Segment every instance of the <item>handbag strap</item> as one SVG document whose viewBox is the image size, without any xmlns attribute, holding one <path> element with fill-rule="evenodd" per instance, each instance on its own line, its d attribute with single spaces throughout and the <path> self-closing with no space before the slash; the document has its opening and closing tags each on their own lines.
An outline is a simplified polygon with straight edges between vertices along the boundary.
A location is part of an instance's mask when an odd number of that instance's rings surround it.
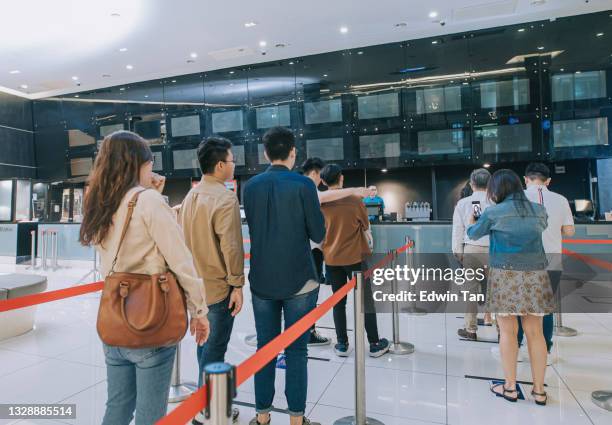
<svg viewBox="0 0 612 425">
<path fill-rule="evenodd" d="M 111 268 L 108 275 L 114 274 L 114 270 L 122 244 L 126 235 L 138 198 L 141 193 L 148 189 L 143 189 L 136 192 L 132 197 L 128 203 L 128 209 L 125 221 L 122 229 L 121 236 L 119 242 L 114 259 L 112 263 Z"/>
</svg>

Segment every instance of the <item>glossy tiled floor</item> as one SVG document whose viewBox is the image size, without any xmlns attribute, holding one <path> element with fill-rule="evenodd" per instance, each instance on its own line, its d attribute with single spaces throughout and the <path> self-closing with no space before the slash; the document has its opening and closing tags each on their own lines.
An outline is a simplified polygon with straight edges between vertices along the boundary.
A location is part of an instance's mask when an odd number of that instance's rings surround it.
<svg viewBox="0 0 612 425">
<path fill-rule="evenodd" d="M 385 355 L 379 359 L 366 359 L 367 413 L 388 425 L 445 424 L 462 425 L 489 424 L 583 424 L 608 425 L 612 423 L 612 413 L 592 405 L 589 392 L 596 389 L 612 389 L 612 314 L 565 315 L 565 324 L 579 330 L 577 338 L 555 338 L 555 351 L 560 361 L 548 368 L 546 381 L 550 398 L 549 406 L 537 407 L 531 399 L 512 404 L 490 395 L 486 378 L 502 378 L 501 366 L 491 353 L 492 343 L 460 341 L 454 332 L 463 322 L 454 315 L 401 316 L 401 337 L 417 346 L 414 354 L 403 356 Z M 63 422 L 45 420 L 16 422 L 20 424 L 99 424 L 103 415 L 106 392 L 104 360 L 95 330 L 98 295 L 88 295 L 43 305 L 38 308 L 36 329 L 24 335 L 0 342 L 0 402 L 57 402 L 77 404 L 77 419 Z M 337 358 L 329 346 L 310 349 L 309 378 L 307 415 L 325 425 L 331 425 L 337 419 L 353 413 L 354 357 Z M 238 364 L 253 353 L 254 349 L 244 343 L 244 337 L 254 332 L 248 288 L 245 309 L 237 318 L 227 357 L 228 362 Z M 68 268 L 47 272 L 50 290 L 66 287 L 79 281 L 88 271 L 88 263 L 74 263 Z M 189 335 L 182 343 L 182 376 L 185 381 L 196 381 L 195 344 Z M 240 424 L 247 424 L 253 414 L 254 392 L 252 378 L 239 388 L 237 400 L 241 411 Z M 277 369 L 275 408 L 282 410 L 287 407 L 284 397 L 284 370 Z M 328 314 L 318 323 L 320 333 L 334 336 L 332 314 Z M 391 323 L 389 315 L 378 315 L 380 334 L 390 337 Z M 0 272 L 30 272 L 24 267 L 0 262 Z M 531 381 L 529 363 L 519 364 L 519 380 Z M 273 413 L 273 424 L 288 424 L 288 416 L 280 411 Z M 322 287 L 320 301 L 331 293 L 328 287 Z M 531 386 L 523 384 L 523 393 L 528 394 Z M 0 419 L 0 425 L 14 422 Z"/>
</svg>

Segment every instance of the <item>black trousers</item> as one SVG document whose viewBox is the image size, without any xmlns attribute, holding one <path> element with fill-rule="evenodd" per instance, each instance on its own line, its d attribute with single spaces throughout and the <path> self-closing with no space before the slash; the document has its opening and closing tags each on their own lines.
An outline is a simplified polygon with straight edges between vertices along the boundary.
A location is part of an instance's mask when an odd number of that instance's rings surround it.
<svg viewBox="0 0 612 425">
<path fill-rule="evenodd" d="M 352 277 L 353 272 L 362 270 L 362 264 L 358 263 L 353 265 L 343 266 L 334 266 L 326 265 L 326 275 L 329 282 L 331 283 L 333 292 L 336 292 L 344 286 Z M 365 310 L 371 313 L 364 313 L 365 328 L 369 343 L 377 343 L 379 340 L 376 315 L 374 312 L 373 300 L 370 286 L 364 283 L 364 300 Z M 348 343 L 346 309 L 346 302 L 347 298 L 345 295 L 333 309 L 333 315 L 338 343 Z"/>
<path fill-rule="evenodd" d="M 317 276 L 320 283 L 325 283 L 325 280 L 323 274 L 323 263 L 324 259 L 323 256 L 323 252 L 318 248 L 314 248 L 311 250 L 315 264 Z"/>
</svg>

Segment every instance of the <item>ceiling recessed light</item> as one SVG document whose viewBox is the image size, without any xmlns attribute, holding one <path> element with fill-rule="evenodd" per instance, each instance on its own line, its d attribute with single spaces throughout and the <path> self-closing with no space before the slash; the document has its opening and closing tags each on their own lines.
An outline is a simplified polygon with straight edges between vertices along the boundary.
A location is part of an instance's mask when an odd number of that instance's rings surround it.
<svg viewBox="0 0 612 425">
<path fill-rule="evenodd" d="M 120 47 L 119 52 L 126 52 L 128 49 L 125 47 L 121 48 Z"/>
<path fill-rule="evenodd" d="M 574 73 L 578 74 L 581 74 L 581 71 L 577 71 Z"/>
<path fill-rule="evenodd" d="M 600 32 L 596 34 L 597 37 L 601 37 L 605 34 L 602 32 Z"/>
<path fill-rule="evenodd" d="M 486 168 L 490 168 L 491 165 L 488 163 L 486 163 L 482 165 L 484 166 L 482 167 Z"/>
<path fill-rule="evenodd" d="M 282 48 L 286 47 L 286 44 L 282 43 L 278 43 L 274 46 L 277 48 Z"/>
<path fill-rule="evenodd" d="M 8 73 L 13 74 L 18 74 L 21 72 L 18 70 L 12 70 Z"/>
<path fill-rule="evenodd" d="M 172 83 L 176 83 L 176 80 L 171 80 Z"/>
<path fill-rule="evenodd" d="M 329 75 L 327 74 L 323 74 L 323 77 L 327 77 Z"/>
<path fill-rule="evenodd" d="M 260 41 L 259 44 L 260 47 L 265 47 L 267 44 L 267 42 L 265 41 Z"/>
<path fill-rule="evenodd" d="M 257 24 L 257 22 L 251 21 L 249 22 L 247 22 L 243 25 L 247 28 L 250 28 L 256 26 Z"/>
<path fill-rule="evenodd" d="M 72 76 L 72 80 L 76 81 L 80 78 L 78 76 Z"/>
<path fill-rule="evenodd" d="M 191 54 L 190 52 L 190 57 L 194 59 L 198 57 L 198 56 L 196 52 L 192 52 Z"/>
<path fill-rule="evenodd" d="M 123 91 L 126 89 L 123 87 L 122 87 L 118 90 Z"/>
<path fill-rule="evenodd" d="M 363 53 L 363 51 L 358 51 L 357 53 L 358 55 L 362 55 Z"/>
<path fill-rule="evenodd" d="M 78 98 L 79 98 L 79 95 L 76 95 L 73 97 Z"/>
<path fill-rule="evenodd" d="M 432 18 L 432 19 L 437 17 L 438 16 L 438 12 L 436 11 L 431 11 L 428 16 L 430 17 L 428 18 Z"/>
<path fill-rule="evenodd" d="M 150 97 L 148 95 L 144 95 L 145 99 L 146 98 Z"/>
<path fill-rule="evenodd" d="M 438 40 L 434 40 L 433 39 L 432 44 L 436 45 L 434 44 L 438 44 Z"/>
<path fill-rule="evenodd" d="M 538 46 L 537 49 L 540 50 L 544 50 L 545 47 L 543 46 Z"/>
<path fill-rule="evenodd" d="M 385 168 L 384 168 L 382 169 L 381 170 L 382 173 L 386 173 L 389 171 Z"/>
<path fill-rule="evenodd" d="M 195 60 L 191 59 L 188 59 L 186 62 L 190 64 L 193 63 L 195 63 Z"/>
<path fill-rule="evenodd" d="M 236 72 L 234 71 L 229 71 L 229 74 L 233 74 Z"/>
<path fill-rule="evenodd" d="M 520 32 L 524 32 L 525 30 L 525 28 L 520 28 L 516 31 Z"/>
<path fill-rule="evenodd" d="M 462 85 L 467 85 L 470 83 L 467 82 L 463 82 Z"/>
<path fill-rule="evenodd" d="M 131 70 L 133 69 L 133 66 L 129 64 L 127 66 L 126 64 L 126 69 Z"/>
<path fill-rule="evenodd" d="M 396 28 L 400 28 L 408 26 L 406 22 L 399 22 L 401 23 L 397 23 L 394 25 Z"/>
<path fill-rule="evenodd" d="M 348 32 L 348 28 L 344 26 L 342 27 L 340 27 L 340 31 L 342 34 L 346 34 Z"/>
<path fill-rule="evenodd" d="M 121 16 L 120 14 L 115 12 L 116 13 L 111 13 L 111 15 L 110 16 L 114 18 L 117 18 Z"/>
<path fill-rule="evenodd" d="M 29 87 L 27 86 L 29 85 L 23 84 L 19 86 L 23 89 L 27 89 Z"/>
<path fill-rule="evenodd" d="M 295 62 L 291 61 L 290 60 L 289 65 L 294 65 L 294 63 Z"/>
</svg>

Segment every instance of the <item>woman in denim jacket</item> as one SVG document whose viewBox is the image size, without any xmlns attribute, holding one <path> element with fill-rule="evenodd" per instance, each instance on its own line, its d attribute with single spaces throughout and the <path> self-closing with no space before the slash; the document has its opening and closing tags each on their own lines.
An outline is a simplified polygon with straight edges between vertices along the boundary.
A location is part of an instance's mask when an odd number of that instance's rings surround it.
<svg viewBox="0 0 612 425">
<path fill-rule="evenodd" d="M 521 321 L 527 335 L 533 382 L 532 396 L 538 405 L 545 405 L 547 400 L 544 385 L 547 352 L 542 329 L 542 317 L 554 311 L 553 294 L 546 269 L 547 261 L 542 243 L 542 232 L 547 228 L 547 213 L 543 206 L 531 202 L 525 197 L 519 176 L 511 170 L 503 169 L 494 173 L 489 182 L 486 196 L 497 205 L 487 208 L 481 215 L 467 230 L 467 234 L 470 239 L 478 239 L 486 235 L 490 235 L 490 247 L 489 252 L 490 262 L 487 310 L 495 313 L 500 330 L 500 350 L 506 383 L 491 386 L 491 391 L 511 402 L 517 402 L 516 377 L 518 346 L 516 341 L 518 328 L 517 316 L 521 316 Z"/>
</svg>

